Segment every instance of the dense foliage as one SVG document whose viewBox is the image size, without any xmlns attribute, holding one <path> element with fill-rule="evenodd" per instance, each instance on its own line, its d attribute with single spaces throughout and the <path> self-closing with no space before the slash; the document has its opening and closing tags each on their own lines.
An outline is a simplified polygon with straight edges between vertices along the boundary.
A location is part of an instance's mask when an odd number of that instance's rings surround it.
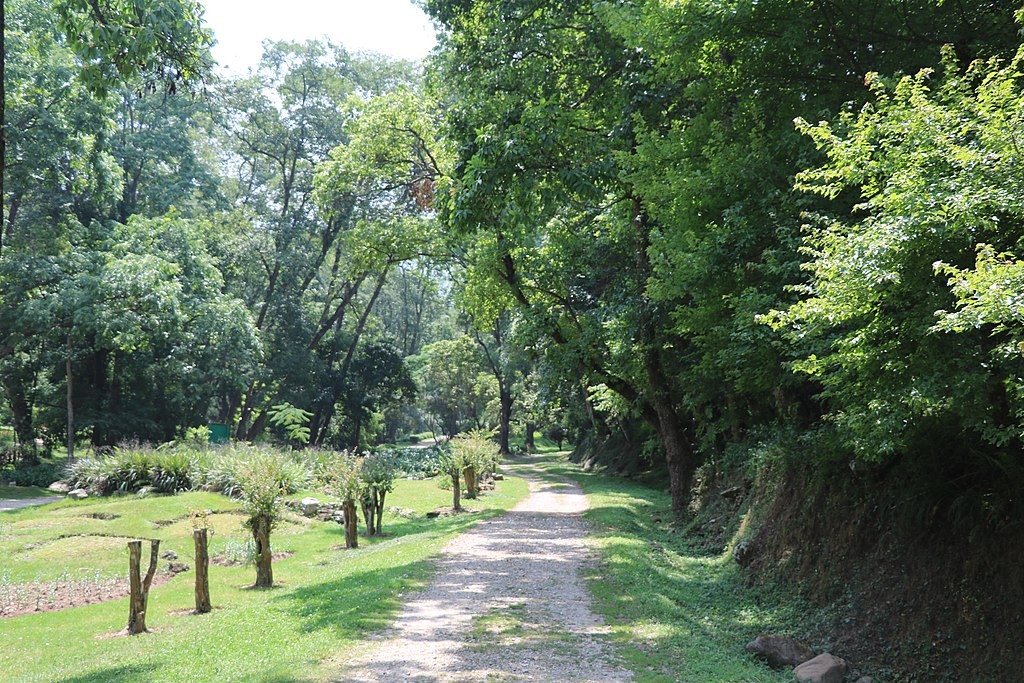
<svg viewBox="0 0 1024 683">
<path fill-rule="evenodd" d="M 684 512 L 696 472 L 781 451 L 810 464 L 838 462 L 864 467 L 913 466 L 938 504 L 962 499 L 989 521 L 1006 520 L 1024 471 L 1017 455 L 1024 431 L 1021 353 L 1021 103 L 1019 7 L 1006 0 L 969 5 L 930 0 L 845 2 L 429 0 L 423 4 L 441 28 L 439 48 L 424 67 L 349 52 L 328 42 L 268 43 L 261 64 L 247 76 L 218 79 L 206 70 L 207 35 L 198 24 L 195 4 L 101 3 L 119 29 L 89 48 L 97 28 L 81 3 L 16 0 L 7 4 L 4 201 L 0 278 L 0 414 L 22 445 L 53 446 L 65 431 L 98 447 L 133 438 L 166 442 L 207 421 L 225 423 L 237 439 L 290 441 L 293 446 L 360 449 L 412 433 L 495 429 L 507 454 L 513 429 L 568 435 L 578 444 L 619 442 L 640 465 L 664 464 L 675 510 Z M 153 40 L 118 58 L 117 43 L 166 19 L 181 49 Z"/>
<path fill-rule="evenodd" d="M 576 433 L 621 434 L 635 452 L 665 457 L 676 511 L 684 511 L 695 469 L 766 452 L 773 441 L 804 462 L 919 463 L 918 470 L 942 482 L 935 503 L 976 495 L 998 509 L 1013 496 L 1001 476 L 1019 480 L 1020 368 L 1014 288 L 1021 231 L 1018 129 L 1020 119 L 1019 30 L 1013 2 L 962 5 L 938 2 L 810 3 L 769 2 L 536 2 L 432 0 L 425 6 L 445 30 L 431 72 L 456 157 L 436 196 L 439 214 L 460 236 L 466 264 L 465 304 L 482 327 L 511 310 L 518 343 L 533 350 L 543 402 L 559 406 Z"/>
</svg>

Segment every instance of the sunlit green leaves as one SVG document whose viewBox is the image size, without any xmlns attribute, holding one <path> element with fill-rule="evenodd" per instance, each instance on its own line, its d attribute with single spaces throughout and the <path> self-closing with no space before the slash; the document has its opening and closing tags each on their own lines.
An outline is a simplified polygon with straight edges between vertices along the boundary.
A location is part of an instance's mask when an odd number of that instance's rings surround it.
<svg viewBox="0 0 1024 683">
<path fill-rule="evenodd" d="M 1022 398 L 1017 388 L 1024 364 L 1016 345 L 1021 338 L 1022 267 L 1010 251 L 1019 251 L 1024 233 L 1024 163 L 1019 138 L 1024 126 L 1024 110 L 1019 71 L 1021 59 L 979 61 L 962 70 L 948 51 L 941 74 L 928 70 L 891 82 L 872 76 L 873 103 L 833 124 L 799 125 L 828 156 L 828 164 L 802 172 L 797 180 L 802 188 L 832 198 L 853 188 L 862 200 L 854 216 L 810 225 L 805 241 L 812 281 L 798 304 L 766 318 L 810 353 L 795 368 L 816 375 L 826 385 L 837 423 L 856 450 L 866 458 L 902 450 L 921 426 L 938 419 L 972 432 L 990 445 L 1002 447 L 1021 434 Z M 1004 337 L 1001 344 L 987 339 L 988 332 Z"/>
</svg>

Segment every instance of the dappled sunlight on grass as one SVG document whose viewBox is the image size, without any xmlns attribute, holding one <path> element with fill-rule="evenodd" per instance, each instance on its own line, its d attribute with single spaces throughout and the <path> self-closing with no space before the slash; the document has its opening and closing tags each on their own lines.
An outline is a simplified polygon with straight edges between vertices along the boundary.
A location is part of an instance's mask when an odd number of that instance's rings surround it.
<svg viewBox="0 0 1024 683">
<path fill-rule="evenodd" d="M 544 470 L 577 480 L 592 504 L 586 516 L 591 525 L 599 559 L 588 584 L 610 626 L 621 655 L 640 681 L 703 683 L 710 681 L 782 682 L 791 680 L 791 676 L 774 672 L 750 658 L 742 646 L 760 632 L 779 630 L 795 616 L 790 605 L 774 596 L 763 596 L 745 587 L 737 568 L 728 554 L 710 555 L 689 547 L 686 539 L 673 529 L 668 493 L 636 481 L 581 470 L 560 455 L 541 461 Z"/>
</svg>

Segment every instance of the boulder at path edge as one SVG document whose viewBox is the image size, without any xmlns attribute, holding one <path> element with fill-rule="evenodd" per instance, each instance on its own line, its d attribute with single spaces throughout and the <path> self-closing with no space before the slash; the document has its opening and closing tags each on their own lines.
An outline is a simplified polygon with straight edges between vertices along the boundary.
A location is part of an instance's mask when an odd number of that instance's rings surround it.
<svg viewBox="0 0 1024 683">
<path fill-rule="evenodd" d="M 825 653 L 801 664 L 794 669 L 795 679 L 801 683 L 842 683 L 849 668 L 845 660 L 830 654 Z"/>
<path fill-rule="evenodd" d="M 814 657 L 814 652 L 806 645 L 790 637 L 779 635 L 760 635 L 745 646 L 746 650 L 755 656 L 766 661 L 771 668 L 778 669 L 789 667 L 794 667 Z"/>
</svg>

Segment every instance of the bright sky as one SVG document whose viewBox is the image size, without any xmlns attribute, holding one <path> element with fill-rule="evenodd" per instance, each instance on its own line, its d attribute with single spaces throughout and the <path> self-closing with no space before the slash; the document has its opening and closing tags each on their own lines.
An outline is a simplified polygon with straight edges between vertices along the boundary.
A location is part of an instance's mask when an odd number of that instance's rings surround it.
<svg viewBox="0 0 1024 683">
<path fill-rule="evenodd" d="M 214 48 L 214 56 L 222 67 L 233 73 L 242 73 L 259 62 L 263 39 L 286 40 L 329 39 L 351 51 L 374 51 L 404 59 L 422 59 L 433 47 L 435 42 L 434 29 L 422 10 L 410 0 L 199 0 L 206 8 L 205 18 L 219 44 Z"/>
</svg>

